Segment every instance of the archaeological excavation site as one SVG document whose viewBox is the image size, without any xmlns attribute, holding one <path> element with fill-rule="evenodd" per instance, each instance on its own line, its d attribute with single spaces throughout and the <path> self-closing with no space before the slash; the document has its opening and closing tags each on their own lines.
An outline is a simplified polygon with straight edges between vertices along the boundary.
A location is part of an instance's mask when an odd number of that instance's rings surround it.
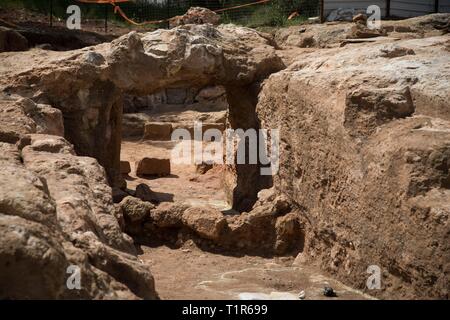
<svg viewBox="0 0 450 320">
<path fill-rule="evenodd" d="M 226 1 L 224 7 L 208 7 L 212 2 L 198 1 L 179 12 L 164 11 L 166 1 L 52 1 L 52 13 L 29 7 L 31 0 L 0 3 L 0 300 L 387 300 L 449 300 L 450 291 L 450 43 L 450 2 L 439 1 L 437 9 L 408 16 L 393 1 L 357 1 L 361 7 L 339 7 L 339 1 Z M 152 4 L 166 14 L 149 24 L 130 12 L 133 5 L 143 7 Z M 99 8 L 99 16 L 85 18 L 83 8 Z M 382 10 L 378 21 L 366 8 L 372 4 Z M 234 21 L 233 11 L 246 13 Z M 306 6 L 317 5 L 317 11 L 306 10 Z M 270 21 L 278 7 L 285 8 Z"/>
</svg>

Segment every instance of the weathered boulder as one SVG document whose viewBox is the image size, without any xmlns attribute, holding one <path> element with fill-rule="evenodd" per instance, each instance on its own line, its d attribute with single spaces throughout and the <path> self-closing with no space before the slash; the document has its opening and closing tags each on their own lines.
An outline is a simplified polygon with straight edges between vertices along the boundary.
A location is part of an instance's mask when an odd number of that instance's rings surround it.
<svg viewBox="0 0 450 320">
<path fill-rule="evenodd" d="M 213 240 L 217 240 L 221 235 L 224 231 L 227 225 L 227 222 L 222 213 L 218 210 L 213 208 L 205 207 L 191 207 L 183 212 L 182 217 L 182 221 L 184 225 L 185 225 L 201 236 L 207 239 Z"/>
<path fill-rule="evenodd" d="M 128 299 L 157 297 L 149 271 L 135 269 L 139 263 L 134 255 L 131 239 L 119 231 L 116 218 L 101 210 L 102 182 L 94 182 L 97 177 L 93 176 L 92 180 L 83 182 L 80 169 L 89 170 L 85 165 L 77 170 L 73 163 L 77 157 L 68 150 L 70 144 L 62 145 L 59 137 L 53 137 L 57 140 L 53 143 L 50 136 L 34 135 L 30 146 L 25 147 L 24 153 L 25 165 L 20 161 L 17 146 L 0 142 L 1 155 L 0 162 L 2 169 L 0 176 L 0 234 L 1 250 L 0 297 L 14 299 L 93 299 Z M 70 290 L 66 285 L 69 275 L 67 271 L 69 266 L 80 268 L 81 276 L 81 289 Z M 76 238 L 88 233 L 96 245 L 86 249 Z M 136 290 L 127 282 L 132 281 L 131 272 L 135 279 L 142 279 L 146 284 L 145 290 Z M 120 264 L 129 265 L 129 270 L 123 271 L 120 277 L 113 271 Z M 109 252 L 115 252 L 115 258 L 122 261 L 109 261 Z M 45 138 L 48 142 L 49 147 L 44 147 L 41 138 Z M 105 269 L 103 264 L 106 260 L 112 269 Z M 52 163 L 53 158 L 61 163 L 59 167 Z M 65 169 L 72 173 L 67 176 Z M 33 272 L 37 267 L 40 272 Z M 146 268 L 140 264 L 139 269 Z M 103 248 L 97 251 L 98 245 Z M 59 144 L 62 148 L 54 148 Z M 72 167 L 66 165 L 72 162 Z"/>
<path fill-rule="evenodd" d="M 60 117 L 46 117 L 53 109 L 43 108 L 27 99 L 19 99 L 11 95 L 0 99 L 0 133 L 0 165 L 2 169 L 0 175 L 0 248 L 1 271 L 0 276 L 0 298 L 25 299 L 118 299 L 157 298 L 152 278 L 147 268 L 138 261 L 132 239 L 121 231 L 115 209 L 112 203 L 111 189 L 107 184 L 104 170 L 95 159 L 76 155 L 72 145 L 61 136 L 37 133 L 48 131 L 56 133 L 47 122 L 55 124 Z M 69 269 L 79 268 L 81 275 L 81 288 L 72 290 L 67 285 Z M 119 276 L 116 271 L 120 264 L 128 264 Z M 87 248 L 78 239 L 86 237 L 90 239 Z M 144 283 L 138 288 L 135 281 Z M 32 272 L 38 267 L 40 272 Z"/>
<path fill-rule="evenodd" d="M 176 203 L 164 202 L 156 206 L 149 202 L 131 196 L 124 199 L 119 205 L 124 217 L 123 225 L 123 229 L 135 239 L 141 243 L 152 242 L 163 239 L 171 241 L 176 235 L 179 229 L 183 228 L 182 218 L 183 212 L 189 207 L 182 203 Z"/>
<path fill-rule="evenodd" d="M 124 198 L 120 204 L 124 217 L 131 222 L 141 222 L 150 216 L 150 212 L 154 207 L 152 204 L 135 197 L 129 196 Z"/>
<path fill-rule="evenodd" d="M 220 16 L 216 13 L 207 8 L 199 7 L 191 7 L 184 15 L 171 18 L 168 25 L 172 28 L 178 26 L 189 24 L 207 24 L 218 25 L 220 20 Z"/>
<path fill-rule="evenodd" d="M 136 175 L 140 176 L 141 175 L 155 175 L 160 176 L 169 175 L 171 171 L 170 160 L 171 159 L 167 159 L 153 158 L 146 157 L 136 162 L 135 169 L 136 167 Z"/>
<path fill-rule="evenodd" d="M 114 218 L 110 213 L 114 211 L 111 199 L 111 189 L 104 179 L 105 172 L 95 159 L 86 157 L 79 157 L 75 155 L 69 144 L 62 145 L 59 137 L 36 135 L 32 135 L 31 144 L 22 149 L 22 158 L 26 167 L 44 178 L 60 213 L 58 217 L 64 231 L 69 234 L 76 232 L 94 231 L 99 238 L 111 246 L 124 251 L 133 251 L 132 243 L 129 238 L 124 238 Z M 59 187 L 64 184 L 64 188 Z"/>
<path fill-rule="evenodd" d="M 163 202 L 156 207 L 156 209 L 151 211 L 150 215 L 152 223 L 161 228 L 180 227 L 182 224 L 182 213 L 189 207 L 183 203 L 175 203 Z"/>
</svg>

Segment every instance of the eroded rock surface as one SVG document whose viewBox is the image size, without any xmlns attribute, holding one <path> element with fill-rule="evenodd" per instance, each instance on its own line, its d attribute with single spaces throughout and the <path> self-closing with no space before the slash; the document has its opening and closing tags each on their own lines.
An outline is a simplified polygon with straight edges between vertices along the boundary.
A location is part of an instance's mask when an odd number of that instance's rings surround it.
<svg viewBox="0 0 450 320">
<path fill-rule="evenodd" d="M 370 30 L 360 21 L 355 21 L 358 23 L 333 23 L 317 24 L 306 26 L 295 26 L 278 30 L 274 36 L 274 40 L 280 47 L 287 48 L 291 47 L 310 48 L 322 48 L 338 46 L 343 41 L 347 39 L 367 38 L 373 36 L 389 36 L 393 38 L 420 38 L 440 35 L 446 32 L 445 26 L 449 19 L 449 15 L 444 13 L 434 14 L 403 20 L 395 21 L 381 21 L 381 30 Z M 350 19 L 354 15 L 350 14 Z"/>
<path fill-rule="evenodd" d="M 232 26 L 190 25 L 169 30 L 161 30 L 145 34 L 130 33 L 110 43 L 63 53 L 39 50 L 17 53 L 2 53 L 0 69 L 1 110 L 0 141 L 2 145 L 2 162 L 0 210 L 2 219 L 1 254 L 1 298 L 157 298 L 151 273 L 137 258 L 132 239 L 120 231 L 127 220 L 137 220 L 129 209 L 113 207 L 111 187 L 123 187 L 119 158 L 120 150 L 123 93 L 150 94 L 168 86 L 182 82 L 202 88 L 208 85 L 250 85 L 285 66 L 267 40 L 254 30 Z M 69 290 L 66 286 L 66 268 L 72 264 L 81 267 L 82 290 Z"/>
<path fill-rule="evenodd" d="M 304 243 L 304 234 L 299 212 L 291 207 L 285 196 L 276 194 L 273 189 L 267 189 L 260 192 L 258 200 L 251 211 L 240 214 L 226 214 L 215 208 L 208 206 L 193 206 L 185 202 L 178 202 L 172 203 L 164 202 L 155 206 L 147 200 L 130 197 L 124 198 L 119 205 L 125 217 L 125 230 L 141 243 L 146 244 L 152 244 L 164 242 L 176 246 L 180 246 L 187 241 L 194 241 L 206 249 L 210 250 L 217 247 L 232 252 L 243 252 L 267 256 L 288 254 L 292 254 L 302 250 Z"/>
<path fill-rule="evenodd" d="M 283 46 L 310 47 L 286 58 L 270 37 L 251 29 L 233 26 L 190 25 L 143 34 L 133 32 L 106 44 L 64 53 L 38 50 L 16 53 L 0 53 L 0 164 L 0 236 L 0 298 L 157 298 L 151 273 L 137 258 L 132 239 L 123 230 L 142 242 L 156 238 L 179 245 L 190 238 L 206 247 L 258 254 L 301 254 L 297 260 L 318 263 L 321 267 L 358 288 L 365 288 L 368 265 L 379 265 L 383 273 L 383 289 L 369 293 L 385 297 L 417 297 L 448 298 L 450 177 L 449 38 L 436 26 L 449 15 L 433 15 L 410 23 L 394 22 L 384 26 L 383 33 L 411 40 L 377 39 L 363 45 L 351 42 L 338 43 L 351 37 L 353 24 L 342 25 L 343 30 L 331 31 L 318 38 L 307 29 L 298 31 L 304 35 L 277 41 Z M 220 85 L 225 89 L 229 110 L 226 125 L 232 128 L 281 128 L 280 170 L 270 183 L 258 179 L 259 168 L 254 165 L 229 165 L 223 179 L 228 199 L 242 213 L 228 214 L 214 209 L 179 203 L 152 204 L 151 190 L 141 187 L 131 198 L 123 191 L 114 198 L 118 205 L 113 205 L 111 187 L 125 187 L 119 164 L 123 94 L 149 95 L 183 84 L 198 88 Z M 70 265 L 80 266 L 82 276 L 82 290 L 67 290 L 67 269 Z M 139 124 L 139 136 L 144 134 L 145 120 L 130 117 L 130 122 Z M 199 99 L 215 96 L 214 92 L 203 92 Z M 316 50 L 311 47 L 327 47 L 330 42 L 332 49 Z M 273 182 L 274 188 L 256 193 Z"/>
<path fill-rule="evenodd" d="M 23 36 L 19 33 L 12 29 L 0 26 L 0 52 L 17 51 L 26 51 L 28 48 L 28 40 Z"/>
<path fill-rule="evenodd" d="M 366 270 L 370 265 L 378 265 L 382 271 L 383 290 L 371 290 L 370 293 L 386 297 L 421 297 L 448 298 L 450 278 L 448 273 L 449 262 L 450 166 L 450 91 L 448 86 L 450 77 L 449 36 L 438 36 L 421 39 L 403 40 L 392 43 L 372 43 L 306 53 L 297 59 L 285 70 L 271 76 L 264 86 L 259 98 L 257 113 L 263 127 L 281 129 L 280 173 L 273 178 L 276 192 L 286 195 L 293 206 L 299 208 L 305 230 L 305 248 L 301 256 L 301 261 L 316 261 L 325 269 L 338 275 L 361 289 L 365 288 Z"/>
<path fill-rule="evenodd" d="M 253 116 L 258 88 L 242 89 L 248 86 L 253 86 L 270 74 L 284 68 L 284 64 L 267 38 L 254 30 L 230 25 L 223 25 L 216 28 L 211 25 L 187 25 L 168 30 L 159 30 L 145 34 L 131 33 L 106 44 L 65 53 L 45 52 L 38 50 L 17 55 L 7 55 L 2 58 L 0 89 L 9 93 L 16 93 L 61 110 L 64 116 L 65 136 L 74 146 L 77 154 L 96 158 L 106 170 L 110 185 L 123 186 L 123 181 L 120 175 L 120 148 L 123 92 L 141 95 L 150 94 L 180 83 L 187 83 L 191 86 L 201 88 L 214 84 L 223 84 L 229 92 L 243 91 L 239 94 L 249 96 L 244 99 L 236 99 L 229 102 L 233 111 L 231 118 L 231 127 L 253 127 L 257 125 Z M 256 192 L 237 183 L 229 185 L 235 199 L 256 198 Z M 26 64 L 20 62 L 27 60 Z"/>
<path fill-rule="evenodd" d="M 216 13 L 206 8 L 200 7 L 191 7 L 184 15 L 180 16 L 173 17 L 169 22 L 170 27 L 174 27 L 182 25 L 191 24 L 204 24 L 208 23 L 209 24 L 218 25 L 220 20 L 220 16 Z"/>
<path fill-rule="evenodd" d="M 54 120 L 61 117 L 46 117 L 46 115 L 59 113 L 49 107 L 42 108 L 30 100 L 16 97 L 5 97 L 1 101 L 0 134 L 0 165 L 2 169 L 0 175 L 0 243 L 0 297 L 4 299 L 118 299 L 157 298 L 151 273 L 137 258 L 133 240 L 120 229 L 116 210 L 112 204 L 111 189 L 107 184 L 105 171 L 94 158 L 77 156 L 71 144 L 61 136 L 51 135 L 57 133 L 54 128 L 62 127 L 62 121 L 58 124 Z M 70 268 L 78 268 L 81 277 L 80 288 L 71 290 L 67 285 L 70 274 L 66 272 Z"/>
</svg>

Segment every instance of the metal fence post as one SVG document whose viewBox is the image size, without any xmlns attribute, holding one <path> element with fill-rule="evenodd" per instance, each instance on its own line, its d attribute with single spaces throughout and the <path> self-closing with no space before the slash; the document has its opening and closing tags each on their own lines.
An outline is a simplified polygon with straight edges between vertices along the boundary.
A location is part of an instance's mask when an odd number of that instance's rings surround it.
<svg viewBox="0 0 450 320">
<path fill-rule="evenodd" d="M 390 17 L 390 15 L 391 1 L 390 0 L 386 0 L 386 17 Z"/>
<path fill-rule="evenodd" d="M 50 0 L 50 15 L 49 19 L 50 27 L 54 26 L 53 25 L 53 0 Z"/>
<path fill-rule="evenodd" d="M 170 16 L 170 0 L 166 0 L 167 2 L 167 29 L 170 29 L 170 24 L 169 20 Z"/>
<path fill-rule="evenodd" d="M 439 11 L 439 0 L 435 0 L 435 4 L 434 2 L 435 6 L 435 11 L 434 9 L 435 13 L 438 13 Z"/>
<path fill-rule="evenodd" d="M 324 14 L 324 0 L 320 0 L 319 4 L 320 8 L 319 7 L 320 21 L 322 23 L 324 23 L 325 19 Z"/>
</svg>

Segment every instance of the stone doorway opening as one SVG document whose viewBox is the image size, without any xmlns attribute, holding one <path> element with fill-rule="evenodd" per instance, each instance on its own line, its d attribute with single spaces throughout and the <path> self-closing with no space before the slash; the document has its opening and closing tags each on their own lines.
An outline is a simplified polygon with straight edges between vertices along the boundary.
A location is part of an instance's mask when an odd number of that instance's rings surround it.
<svg viewBox="0 0 450 320">
<path fill-rule="evenodd" d="M 121 173 L 127 184 L 126 192 L 155 203 L 168 202 L 183 202 L 193 206 L 206 206 L 215 208 L 228 213 L 239 213 L 232 209 L 224 190 L 223 178 L 225 169 L 224 164 L 201 161 L 196 163 L 191 153 L 189 161 L 180 161 L 174 158 L 174 149 L 181 143 L 188 144 L 193 154 L 194 143 L 208 144 L 201 141 L 194 141 L 194 126 L 200 127 L 202 135 L 209 129 L 216 129 L 223 133 L 227 125 L 227 119 L 229 106 L 225 87 L 218 85 L 211 85 L 200 88 L 184 86 L 165 88 L 153 94 L 143 96 L 125 95 L 123 109 L 121 156 Z M 191 139 L 182 142 L 172 141 L 172 134 L 180 129 L 188 131 Z"/>
</svg>

